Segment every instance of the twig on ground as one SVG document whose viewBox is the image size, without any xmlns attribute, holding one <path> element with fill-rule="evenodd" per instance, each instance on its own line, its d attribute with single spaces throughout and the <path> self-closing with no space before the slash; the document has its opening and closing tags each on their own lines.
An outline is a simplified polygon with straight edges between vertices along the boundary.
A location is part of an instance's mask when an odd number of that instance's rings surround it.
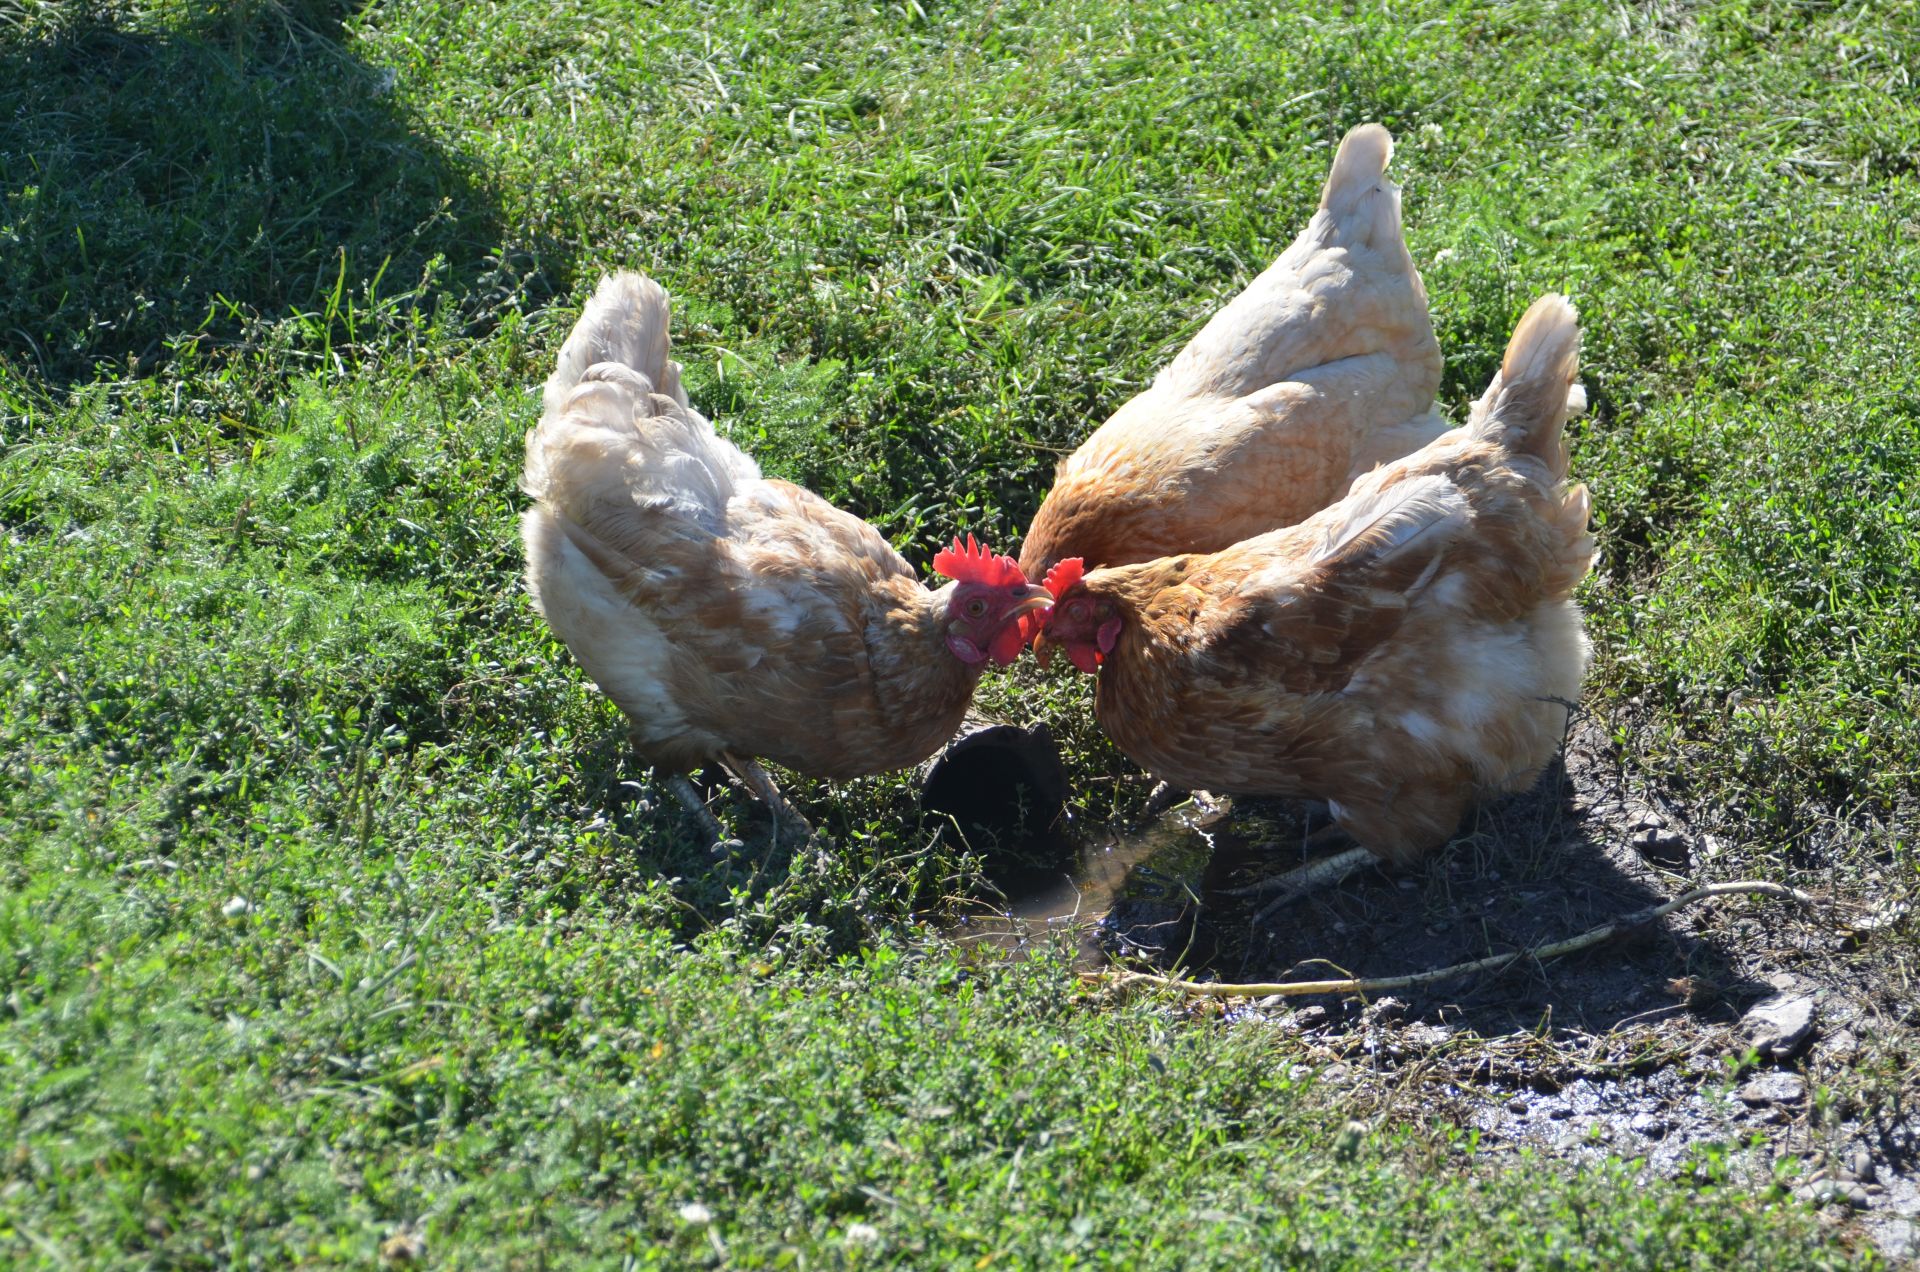
<svg viewBox="0 0 1920 1272">
<path fill-rule="evenodd" d="M 1522 960 L 1544 961 L 1594 947 L 1628 930 L 1647 924 L 1685 907 L 1712 897 L 1749 894 L 1781 897 L 1808 906 L 1822 903 L 1822 899 L 1785 885 L 1753 880 L 1703 885 L 1660 904 L 1644 908 L 1570 938 L 1460 964 L 1395 977 L 1266 983 L 1201 982 L 1140 972 L 1085 972 L 1081 979 L 1107 982 L 1116 986 L 1143 984 L 1179 990 L 1189 995 L 1220 998 L 1233 997 L 1304 996 L 1327 994 L 1375 994 L 1420 987 L 1476 973 L 1498 971 Z"/>
</svg>

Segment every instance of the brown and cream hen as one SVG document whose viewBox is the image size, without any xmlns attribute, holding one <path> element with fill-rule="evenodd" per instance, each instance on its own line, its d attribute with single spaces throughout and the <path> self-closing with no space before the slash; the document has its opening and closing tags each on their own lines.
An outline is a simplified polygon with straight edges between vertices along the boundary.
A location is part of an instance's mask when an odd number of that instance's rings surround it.
<svg viewBox="0 0 1920 1272">
<path fill-rule="evenodd" d="M 1296 526 L 1251 538 L 1224 550 L 1086 571 L 1075 558 L 1060 562 L 1047 577 L 1056 603 L 1039 639 L 1042 654 L 1059 645 L 1078 669 L 1097 673 L 1096 714 L 1105 731 L 1136 763 L 1175 782 L 1215 791 L 1320 798 L 1359 848 L 1296 872 L 1287 882 L 1294 890 L 1343 875 L 1370 857 L 1403 864 L 1448 839 L 1472 798 L 1528 788 L 1556 752 L 1589 658 L 1574 591 L 1595 553 L 1585 487 L 1568 487 L 1564 421 L 1585 402 L 1576 380 L 1579 336 L 1574 310 L 1556 295 L 1531 306 L 1511 339 L 1501 369 L 1464 426 L 1361 478 L 1344 499 Z"/>
<path fill-rule="evenodd" d="M 542 420 L 527 436 L 523 488 L 535 501 L 522 520 L 528 584 L 536 606 L 596 683 L 627 714 L 639 755 L 670 774 L 668 786 L 718 834 L 684 773 L 701 763 L 722 762 L 778 811 L 785 806 L 757 758 L 829 780 L 915 765 L 956 733 L 985 666 L 1011 664 L 1035 630 L 1049 593 L 1025 580 L 1014 561 L 958 539 L 932 562 L 951 582 L 930 591 L 877 530 L 801 487 L 767 477 L 690 405 L 669 352 L 667 294 L 639 273 L 620 273 L 603 280 L 568 339 L 546 386 Z"/>
</svg>

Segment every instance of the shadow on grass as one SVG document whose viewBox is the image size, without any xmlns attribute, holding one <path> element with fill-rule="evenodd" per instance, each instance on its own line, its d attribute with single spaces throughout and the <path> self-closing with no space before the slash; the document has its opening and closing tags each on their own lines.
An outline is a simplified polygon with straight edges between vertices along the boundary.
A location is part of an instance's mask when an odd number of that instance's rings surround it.
<svg viewBox="0 0 1920 1272">
<path fill-rule="evenodd" d="M 164 7 L 73 2 L 36 6 L 0 34 L 0 355 L 36 372 L 54 389 L 100 373 L 148 374 L 185 340 L 218 352 L 258 339 L 261 322 L 307 314 L 296 340 L 321 349 L 348 350 L 365 327 L 457 299 L 459 321 L 473 323 L 543 287 L 537 254 L 503 252 L 501 216 L 470 165 L 415 127 L 390 75 L 355 58 L 341 28 L 358 6 L 345 0 L 244 0 L 228 4 Z"/>
</svg>

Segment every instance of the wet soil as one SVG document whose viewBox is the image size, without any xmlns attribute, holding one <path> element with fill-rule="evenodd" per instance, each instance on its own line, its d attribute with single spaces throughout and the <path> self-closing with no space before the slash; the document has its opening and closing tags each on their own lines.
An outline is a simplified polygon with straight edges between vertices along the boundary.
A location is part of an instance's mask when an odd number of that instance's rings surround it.
<svg viewBox="0 0 1920 1272">
<path fill-rule="evenodd" d="M 1770 897 L 1710 899 L 1585 952 L 1373 999 L 1323 997 L 1195 1002 L 1189 1010 L 1298 1034 L 1318 1080 L 1348 1087 L 1357 1112 L 1450 1119 L 1485 1154 L 1531 1153 L 1571 1161 L 1609 1156 L 1640 1160 L 1662 1175 L 1727 1173 L 1794 1193 L 1834 1222 L 1852 1224 L 1895 1262 L 1920 1261 L 1920 1107 L 1909 1038 L 1920 1021 L 1920 997 L 1903 984 L 1905 961 L 1877 958 L 1878 949 L 1912 945 L 1913 922 L 1899 913 L 1805 908 Z M 1531 794 L 1482 809 L 1453 843 L 1410 872 L 1371 868 L 1256 921 L 1270 897 L 1234 895 L 1343 843 L 1306 845 L 1326 815 L 1274 801 L 1203 801 L 1181 807 L 1134 833 L 1083 837 L 1069 870 L 1008 882 L 1009 903 L 961 922 L 949 935 L 1005 948 L 1074 938 L 1086 967 L 1114 961 L 1205 980 L 1268 981 L 1390 976 L 1443 967 L 1572 936 L 1728 874 L 1725 848 L 1675 808 L 1631 790 L 1602 730 L 1585 723 L 1574 728 L 1564 757 Z M 1754 1008 L 1764 1002 L 1814 1017 L 1806 1036 L 1770 1048 Z"/>
</svg>

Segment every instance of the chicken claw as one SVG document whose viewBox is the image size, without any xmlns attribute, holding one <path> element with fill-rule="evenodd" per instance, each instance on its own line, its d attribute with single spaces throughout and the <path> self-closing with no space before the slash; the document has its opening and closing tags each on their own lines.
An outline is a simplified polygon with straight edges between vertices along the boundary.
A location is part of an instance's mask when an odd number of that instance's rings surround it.
<svg viewBox="0 0 1920 1272">
<path fill-rule="evenodd" d="M 1365 848 L 1357 847 L 1321 858 L 1258 884 L 1234 890 L 1234 895 L 1249 895 L 1281 889 L 1283 894 L 1258 911 L 1250 921 L 1256 925 L 1285 906 L 1318 889 L 1341 881 L 1362 867 L 1376 862 L 1375 855 Z"/>
<path fill-rule="evenodd" d="M 707 807 L 704 801 L 685 774 L 675 774 L 665 780 L 665 788 L 676 797 L 700 823 L 714 844 L 723 841 L 727 838 L 725 829 Z"/>
</svg>

